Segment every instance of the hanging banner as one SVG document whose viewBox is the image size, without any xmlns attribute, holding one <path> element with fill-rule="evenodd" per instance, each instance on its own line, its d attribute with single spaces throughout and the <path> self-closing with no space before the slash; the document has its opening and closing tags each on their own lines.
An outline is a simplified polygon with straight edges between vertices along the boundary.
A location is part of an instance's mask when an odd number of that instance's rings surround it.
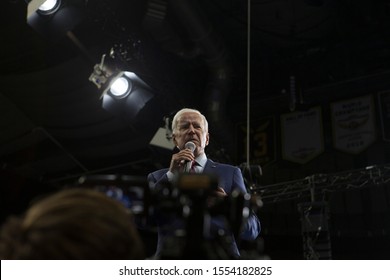
<svg viewBox="0 0 390 280">
<path fill-rule="evenodd" d="M 282 155 L 283 159 L 297 163 L 304 164 L 315 158 L 324 151 L 323 134 L 321 110 L 319 106 L 306 111 L 300 111 L 281 115 L 281 127 L 282 137 L 281 141 L 282 145 Z"/>
<path fill-rule="evenodd" d="M 249 159 L 251 164 L 256 165 L 264 166 L 274 161 L 275 159 L 275 122 L 273 116 L 269 116 L 258 120 L 252 121 L 250 125 L 250 131 L 249 136 L 250 146 Z M 247 162 L 247 144 L 248 138 L 247 127 L 247 123 L 242 123 L 237 126 L 238 160 L 241 162 Z"/>
<path fill-rule="evenodd" d="M 390 91 L 386 91 L 378 93 L 378 102 L 380 110 L 380 114 L 382 129 L 383 140 L 386 141 L 390 141 Z"/>
<path fill-rule="evenodd" d="M 360 153 L 373 143 L 376 139 L 374 105 L 372 96 L 361 97 L 337 102 L 331 104 L 333 136 L 334 147 L 339 150 L 354 154 Z"/>
</svg>

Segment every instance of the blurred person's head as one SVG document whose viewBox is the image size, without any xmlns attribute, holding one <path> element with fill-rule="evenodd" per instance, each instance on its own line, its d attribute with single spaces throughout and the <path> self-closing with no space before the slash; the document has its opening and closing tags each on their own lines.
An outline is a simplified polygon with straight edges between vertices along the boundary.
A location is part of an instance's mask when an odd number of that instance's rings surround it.
<svg viewBox="0 0 390 280">
<path fill-rule="evenodd" d="M 22 217 L 11 217 L 4 224 L 0 233 L 0 259 L 123 259 L 144 259 L 144 248 L 130 212 L 120 203 L 100 192 L 89 189 L 78 189 L 74 188 L 60 191 L 42 199 L 33 204 Z"/>
</svg>

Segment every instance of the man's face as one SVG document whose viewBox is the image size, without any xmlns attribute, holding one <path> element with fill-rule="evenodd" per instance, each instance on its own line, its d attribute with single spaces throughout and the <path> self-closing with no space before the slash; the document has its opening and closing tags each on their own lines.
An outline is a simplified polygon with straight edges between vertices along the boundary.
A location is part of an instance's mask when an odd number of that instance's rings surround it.
<svg viewBox="0 0 390 280">
<path fill-rule="evenodd" d="M 205 128 L 203 120 L 201 116 L 197 113 L 190 112 L 186 112 L 181 114 L 178 120 L 177 130 L 173 134 L 173 140 L 175 144 L 180 150 L 185 148 L 185 144 L 189 141 L 193 142 L 196 146 L 194 153 L 195 157 L 204 152 L 205 147 L 209 144 L 209 135 Z"/>
</svg>

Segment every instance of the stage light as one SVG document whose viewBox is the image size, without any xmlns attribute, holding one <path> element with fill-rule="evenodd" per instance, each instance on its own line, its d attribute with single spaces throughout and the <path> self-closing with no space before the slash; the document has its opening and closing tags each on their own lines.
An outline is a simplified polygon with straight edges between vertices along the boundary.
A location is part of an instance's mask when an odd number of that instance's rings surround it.
<svg viewBox="0 0 390 280">
<path fill-rule="evenodd" d="M 125 71 L 121 71 L 112 78 L 110 78 L 107 86 L 108 87 L 103 90 L 103 94 L 107 93 L 118 99 L 123 98 L 127 96 L 130 94 L 133 88 L 133 82 L 130 77 L 133 73 Z"/>
<path fill-rule="evenodd" d="M 113 82 L 110 88 L 110 90 L 111 94 L 119 98 L 125 97 L 131 90 L 131 81 L 126 79 L 125 77 L 119 77 Z"/>
<path fill-rule="evenodd" d="M 167 135 L 167 129 L 162 127 L 159 127 L 158 129 L 151 140 L 149 144 L 156 147 L 168 150 L 170 152 L 172 152 L 175 146 L 175 145 L 172 140 L 172 138 Z"/>
<path fill-rule="evenodd" d="M 28 3 L 27 10 L 27 23 L 36 31 L 45 37 L 51 40 L 54 40 L 70 31 L 78 25 L 84 17 L 85 13 L 85 5 L 84 1 L 70 0 L 33 0 Z"/>
<path fill-rule="evenodd" d="M 123 86 L 121 91 L 116 93 L 123 93 L 119 96 L 114 94 L 115 91 L 112 87 L 118 80 L 111 84 L 109 88 L 104 91 L 106 92 L 102 97 L 102 107 L 107 111 L 130 122 L 134 121 L 139 113 L 143 110 L 147 103 L 152 99 L 154 95 L 150 87 L 139 77 L 135 74 L 130 72 L 123 72 L 119 78 L 120 83 L 128 84 L 132 86 L 125 89 Z M 129 74 L 131 74 L 131 78 L 130 79 Z"/>
<path fill-rule="evenodd" d="M 133 88 L 133 80 L 139 80 L 138 76 L 134 73 L 127 71 L 123 71 L 116 66 L 114 59 L 109 56 L 106 60 L 106 55 L 104 54 L 101 59 L 101 63 L 94 65 L 94 70 L 89 77 L 89 81 L 93 82 L 97 86 L 101 93 L 101 97 L 102 99 L 106 93 L 117 99 L 123 98 L 127 96 L 132 92 Z M 148 85 L 144 84 L 145 88 Z"/>
<path fill-rule="evenodd" d="M 89 78 L 89 81 L 93 82 L 97 87 L 100 93 L 100 97 L 103 101 L 102 107 L 113 114 L 121 117 L 128 121 L 134 120 L 137 115 L 152 98 L 154 95 L 150 87 L 139 77 L 135 73 L 128 71 L 124 71 L 118 67 L 114 58 L 115 54 L 107 57 L 103 54 L 100 63 L 95 65 L 94 69 Z"/>
<path fill-rule="evenodd" d="M 59 8 L 61 4 L 61 0 L 46 0 L 43 4 L 39 6 L 38 11 L 40 13 L 44 15 L 49 15 L 55 13 Z"/>
<path fill-rule="evenodd" d="M 109 56 L 106 60 L 106 54 L 103 54 L 100 63 L 94 66 L 94 70 L 89 77 L 89 81 L 93 82 L 101 92 L 101 99 L 106 94 L 110 94 L 118 98 L 124 97 L 130 93 L 131 89 L 132 82 L 130 80 L 126 79 L 125 72 L 120 70 L 116 65 L 114 60 Z"/>
</svg>

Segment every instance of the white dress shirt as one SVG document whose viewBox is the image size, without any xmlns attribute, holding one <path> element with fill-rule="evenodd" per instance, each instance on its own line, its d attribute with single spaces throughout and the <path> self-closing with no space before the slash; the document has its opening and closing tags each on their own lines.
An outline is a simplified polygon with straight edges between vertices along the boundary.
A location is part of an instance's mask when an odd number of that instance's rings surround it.
<svg viewBox="0 0 390 280">
<path fill-rule="evenodd" d="M 205 153 L 200 154 L 195 160 L 198 163 L 194 166 L 195 172 L 196 173 L 202 173 L 207 162 L 207 157 Z M 172 172 L 168 170 L 166 174 L 168 178 L 168 181 L 173 181 L 175 174 Z"/>
</svg>

